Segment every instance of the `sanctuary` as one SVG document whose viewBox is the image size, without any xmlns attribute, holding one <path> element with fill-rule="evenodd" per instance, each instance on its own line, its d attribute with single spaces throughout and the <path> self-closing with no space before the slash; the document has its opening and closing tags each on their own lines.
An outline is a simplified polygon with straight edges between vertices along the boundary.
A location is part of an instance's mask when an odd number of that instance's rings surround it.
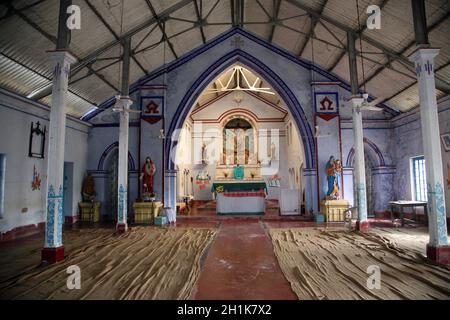
<svg viewBox="0 0 450 320">
<path fill-rule="evenodd" d="M 447 225 L 450 217 L 450 90 L 449 2 L 444 0 L 375 1 L 349 0 L 98 0 L 25 0 L 0 3 L 0 299 L 205 299 L 220 300 L 321 299 L 450 299 L 450 250 Z M 368 271 L 375 266 L 382 270 L 382 286 L 374 290 L 367 287 Z M 80 290 L 66 290 L 68 269 L 82 273 Z M 180 313 L 206 315 L 213 311 L 185 306 Z"/>
</svg>

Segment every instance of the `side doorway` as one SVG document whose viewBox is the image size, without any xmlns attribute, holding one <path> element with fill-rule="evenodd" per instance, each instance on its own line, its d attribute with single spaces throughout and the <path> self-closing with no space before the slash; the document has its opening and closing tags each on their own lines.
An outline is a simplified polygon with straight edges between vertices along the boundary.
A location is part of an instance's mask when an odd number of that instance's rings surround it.
<svg viewBox="0 0 450 320">
<path fill-rule="evenodd" d="M 73 214 L 73 174 L 74 163 L 72 162 L 64 162 L 64 170 L 63 193 L 63 208 L 64 216 L 72 216 Z"/>
</svg>

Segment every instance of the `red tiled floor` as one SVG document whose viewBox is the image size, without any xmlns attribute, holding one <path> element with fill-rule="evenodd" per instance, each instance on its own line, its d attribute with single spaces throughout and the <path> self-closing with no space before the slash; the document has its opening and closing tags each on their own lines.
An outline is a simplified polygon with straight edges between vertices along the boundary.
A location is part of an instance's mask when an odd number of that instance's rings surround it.
<svg viewBox="0 0 450 320">
<path fill-rule="evenodd" d="M 254 221 L 243 219 L 224 220 L 204 262 L 193 298 L 209 300 L 213 299 L 236 300 L 280 299 L 284 300 L 297 299 L 281 270 L 274 254 L 271 241 L 259 221 Z"/>
</svg>

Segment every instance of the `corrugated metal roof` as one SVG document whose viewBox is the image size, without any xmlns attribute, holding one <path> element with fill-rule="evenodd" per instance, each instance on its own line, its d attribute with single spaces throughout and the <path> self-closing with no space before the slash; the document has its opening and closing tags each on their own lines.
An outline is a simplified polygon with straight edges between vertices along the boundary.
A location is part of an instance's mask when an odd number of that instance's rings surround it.
<svg viewBox="0 0 450 320">
<path fill-rule="evenodd" d="M 135 54 L 131 62 L 130 83 L 138 80 L 144 73 L 157 69 L 164 63 L 161 27 L 155 23 L 150 3 L 158 16 L 165 16 L 165 31 L 178 57 L 203 44 L 202 36 L 195 6 L 193 1 L 175 0 L 74 0 L 73 3 L 80 6 L 82 13 L 81 30 L 73 30 L 70 50 L 82 61 L 102 48 L 109 48 L 71 78 L 69 109 L 72 115 L 79 116 L 117 93 L 113 87 L 119 88 L 120 64 L 115 59 L 121 55 L 121 47 L 115 38 L 148 22 L 153 21 L 132 36 L 132 47 Z M 275 28 L 272 19 L 275 9 L 273 0 L 245 0 L 244 28 L 297 55 L 302 51 L 302 58 L 312 61 L 310 31 L 311 21 L 306 11 L 321 13 L 325 18 L 315 25 L 314 60 L 318 66 L 330 70 L 343 79 L 349 81 L 348 59 L 344 49 L 338 48 L 346 43 L 346 31 L 327 20 L 333 20 L 347 28 L 358 30 L 356 0 L 281 0 Z M 17 0 L 12 2 L 17 10 L 28 8 L 4 19 L 0 16 L 0 85 L 27 96 L 51 82 L 52 68 L 47 51 L 54 49 L 58 22 L 59 0 Z M 359 0 L 360 18 L 364 35 L 405 58 L 414 48 L 414 32 L 410 2 L 397 0 Z M 406 74 L 411 74 L 411 64 L 408 68 L 394 61 L 387 69 L 387 57 L 379 53 L 381 49 L 362 41 L 365 57 L 364 62 L 365 76 L 369 93 L 383 99 L 397 95 L 385 102 L 402 111 L 415 107 L 418 102 L 417 90 L 408 87 L 415 80 Z M 448 36 L 450 3 L 446 0 L 426 0 L 427 23 L 432 29 L 429 35 L 431 45 L 442 49 L 436 60 L 436 73 L 442 81 L 450 82 L 450 40 Z M 206 23 L 202 27 L 206 40 L 210 40 L 231 27 L 232 19 L 230 1 L 222 0 L 198 0 L 199 13 Z M 382 6 L 381 30 L 367 30 L 364 25 L 367 18 L 366 7 L 373 4 Z M 176 58 L 172 50 L 166 45 L 166 63 Z M 40 100 L 48 104 L 52 99 L 48 96 Z M 363 83 L 361 69 L 358 80 Z M 97 69 L 99 76 L 91 73 Z M 359 39 L 355 45 L 359 49 Z"/>
</svg>

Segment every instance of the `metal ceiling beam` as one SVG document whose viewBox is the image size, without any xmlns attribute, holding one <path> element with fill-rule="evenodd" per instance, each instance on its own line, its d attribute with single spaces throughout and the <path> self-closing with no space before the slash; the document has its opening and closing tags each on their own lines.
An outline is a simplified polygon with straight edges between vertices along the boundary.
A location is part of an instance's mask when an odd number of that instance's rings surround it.
<svg viewBox="0 0 450 320">
<path fill-rule="evenodd" d="M 18 61 L 8 55 L 4 53 L 0 53 L 0 55 L 4 56 L 7 59 L 13 62 L 31 72 L 49 81 L 53 80 L 52 79 L 45 75 L 41 73 Z M 81 96 L 77 93 L 69 89 L 68 91 L 82 100 L 86 101 L 88 103 L 93 105 L 97 105 L 97 104 L 91 101 L 86 98 Z"/>
<path fill-rule="evenodd" d="M 121 89 L 121 95 L 124 96 L 128 96 L 129 94 L 130 69 L 131 53 L 131 38 L 126 38 L 125 40 L 124 38 L 123 46 L 124 50 L 122 62 L 122 70 Z"/>
<path fill-rule="evenodd" d="M 425 8 L 425 4 L 423 0 L 412 0 L 411 3 L 413 13 L 413 17 L 415 34 L 415 42 L 417 46 L 422 46 L 424 45 L 429 46 L 428 33 L 426 13 Z"/>
<path fill-rule="evenodd" d="M 351 91 L 352 95 L 357 95 L 359 92 L 358 80 L 357 63 L 356 57 L 355 42 L 354 33 L 350 31 L 347 31 L 347 49 L 349 60 L 349 70 L 351 87 Z"/>
<path fill-rule="evenodd" d="M 388 62 L 384 64 L 379 68 L 372 73 L 361 85 L 362 86 L 370 81 L 378 75 L 386 68 L 388 68 L 392 61 L 392 60 L 388 59 Z M 428 33 L 432 31 L 445 21 L 450 17 L 450 12 L 446 12 L 448 13 L 439 19 L 428 28 Z M 402 55 L 409 49 L 416 44 L 416 40 L 413 40 L 405 46 L 400 52 L 399 54 Z"/>
<path fill-rule="evenodd" d="M 414 69 L 414 64 L 406 57 L 386 47 L 377 41 L 369 37 L 362 33 L 359 33 L 359 37 L 367 43 L 383 52 L 392 59 L 395 60 L 400 61 L 407 66 L 412 69 Z M 310 8 L 297 0 L 284 0 L 307 12 L 319 19 L 325 21 L 346 32 L 350 32 L 355 33 L 353 29 L 330 17 L 323 15 L 316 11 Z M 450 85 L 444 80 L 436 76 L 435 78 L 436 82 L 436 87 L 440 90 L 449 93 L 448 89 Z"/>
<path fill-rule="evenodd" d="M 263 11 L 269 20 L 269 22 L 271 18 L 272 20 L 272 17 L 266 9 L 261 3 L 260 0 L 256 0 L 256 2 L 258 5 Z"/>
<path fill-rule="evenodd" d="M 345 55 L 346 53 L 346 51 L 343 51 L 335 61 L 332 66 L 328 69 L 328 71 L 332 71 L 339 63 Z M 387 4 L 388 0 L 385 0 L 379 5 L 380 9 L 381 11 L 386 4 Z M 361 31 L 361 33 L 364 32 L 365 29 L 367 29 L 367 25 L 364 25 Z M 356 38 L 355 41 L 359 36 L 359 34 L 356 34 Z"/>
<path fill-rule="evenodd" d="M 276 26 L 276 22 L 278 19 L 278 17 L 280 9 L 281 4 L 281 0 L 273 0 L 273 14 L 271 20 L 272 24 L 273 24 L 269 38 L 269 42 L 272 42 Z"/>
<path fill-rule="evenodd" d="M 41 28 L 29 18 L 21 12 L 17 12 L 18 16 L 22 18 L 23 20 L 49 40 L 57 46 L 58 42 L 57 38 L 52 35 L 51 35 L 45 31 Z M 43 90 L 37 92 L 29 97 L 30 98 L 34 100 L 39 100 L 51 94 L 52 92 L 52 85 L 51 80 L 49 80 L 50 82 L 47 87 L 43 88 Z M 109 86 L 115 89 L 116 90 L 118 89 L 103 77 L 95 72 L 90 66 L 86 67 L 96 75 Z"/>
<path fill-rule="evenodd" d="M 314 33 L 315 29 L 316 26 L 319 20 L 310 15 L 311 22 L 309 31 L 308 33 L 309 35 L 302 45 L 297 54 L 298 57 L 301 57 L 307 45 Z M 325 0 L 321 7 L 320 12 L 321 16 L 328 2 L 328 0 Z"/>
<path fill-rule="evenodd" d="M 67 26 L 67 22 L 69 15 L 67 12 L 67 8 L 72 5 L 72 0 L 61 0 L 59 6 L 59 11 L 58 32 L 57 39 L 56 50 L 68 50 L 70 45 L 71 37 L 71 30 Z"/>
<path fill-rule="evenodd" d="M 115 40 L 104 46 L 96 50 L 90 54 L 78 61 L 72 68 L 75 72 L 77 69 L 85 67 L 88 64 L 96 59 L 96 57 L 109 50 L 115 46 L 121 43 L 121 41 L 127 37 L 131 37 L 143 30 L 151 26 L 157 22 L 157 17 L 152 17 L 152 18 L 129 31 L 124 34 L 119 40 Z M 165 10 L 158 16 L 160 20 L 166 19 L 173 13 L 187 5 L 193 1 L 191 0 L 182 0 Z"/>
<path fill-rule="evenodd" d="M 44 30 L 37 24 L 29 18 L 24 14 L 22 12 L 18 12 L 17 14 L 20 18 L 46 38 L 56 45 L 57 43 L 57 38 Z"/>
<path fill-rule="evenodd" d="M 13 16 L 19 13 L 21 13 L 38 5 L 48 0 L 40 0 L 25 6 L 19 9 L 14 8 L 11 4 L 12 4 L 13 0 L 9 0 L 7 4 L 6 3 L 7 9 L 7 11 L 5 15 L 1 17 L 0 16 L 0 21 L 4 20 Z"/>
<path fill-rule="evenodd" d="M 236 26 L 235 11 L 235 0 L 230 0 L 230 10 L 232 25 L 234 27 Z"/>
<path fill-rule="evenodd" d="M 85 0 L 85 2 L 94 14 L 102 23 L 114 37 L 117 40 L 121 39 L 120 38 L 117 34 L 96 8 L 89 0 Z M 132 56 L 133 61 L 135 62 L 144 74 L 144 75 L 147 74 L 147 71 L 137 59 L 136 57 Z"/>
<path fill-rule="evenodd" d="M 146 2 L 153 16 L 156 20 L 156 22 L 161 31 L 163 35 L 164 40 L 166 41 L 172 53 L 176 59 L 178 59 L 178 55 L 176 53 L 172 44 L 169 40 L 166 33 L 165 28 L 165 21 L 164 23 L 164 27 L 162 21 L 166 20 L 165 19 L 158 16 L 150 0 L 146 0 Z M 192 2 L 192 1 L 193 0 L 189 1 Z"/>
<path fill-rule="evenodd" d="M 411 88 L 418 83 L 416 81 L 412 83 L 404 88 L 400 90 L 388 97 L 379 102 L 379 104 L 383 104 L 388 102 L 397 96 L 401 94 Z M 444 65 L 436 69 L 435 72 L 436 73 L 450 65 L 450 62 L 449 62 Z"/>
<path fill-rule="evenodd" d="M 119 44 L 127 37 L 131 37 L 141 31 L 157 22 L 156 18 L 152 16 L 152 18 L 127 32 L 121 37 L 117 40 L 115 40 L 96 50 L 84 57 L 80 59 L 73 65 L 71 69 L 70 76 L 72 76 L 78 72 L 83 68 L 87 67 L 91 71 L 96 72 L 88 66 L 100 55 L 106 52 L 115 46 Z M 164 19 L 169 17 L 173 13 L 192 2 L 192 0 L 182 0 L 162 12 L 159 16 L 160 19 Z M 51 84 L 44 88 L 40 94 L 44 96 L 51 94 Z M 113 86 L 117 92 L 119 90 Z M 108 84 L 110 87 L 112 85 Z"/>
<path fill-rule="evenodd" d="M 200 0 L 200 6 L 201 8 L 199 8 L 199 6 L 197 2 L 197 0 L 194 0 L 194 5 L 197 18 L 198 22 L 197 22 L 198 24 L 202 39 L 204 45 L 206 43 L 206 39 L 203 28 L 203 21 L 201 9 L 202 8 L 202 0 Z"/>
<path fill-rule="evenodd" d="M 245 4 L 245 0 L 238 0 L 240 3 L 240 27 L 242 28 L 244 25 L 244 20 Z"/>
</svg>

